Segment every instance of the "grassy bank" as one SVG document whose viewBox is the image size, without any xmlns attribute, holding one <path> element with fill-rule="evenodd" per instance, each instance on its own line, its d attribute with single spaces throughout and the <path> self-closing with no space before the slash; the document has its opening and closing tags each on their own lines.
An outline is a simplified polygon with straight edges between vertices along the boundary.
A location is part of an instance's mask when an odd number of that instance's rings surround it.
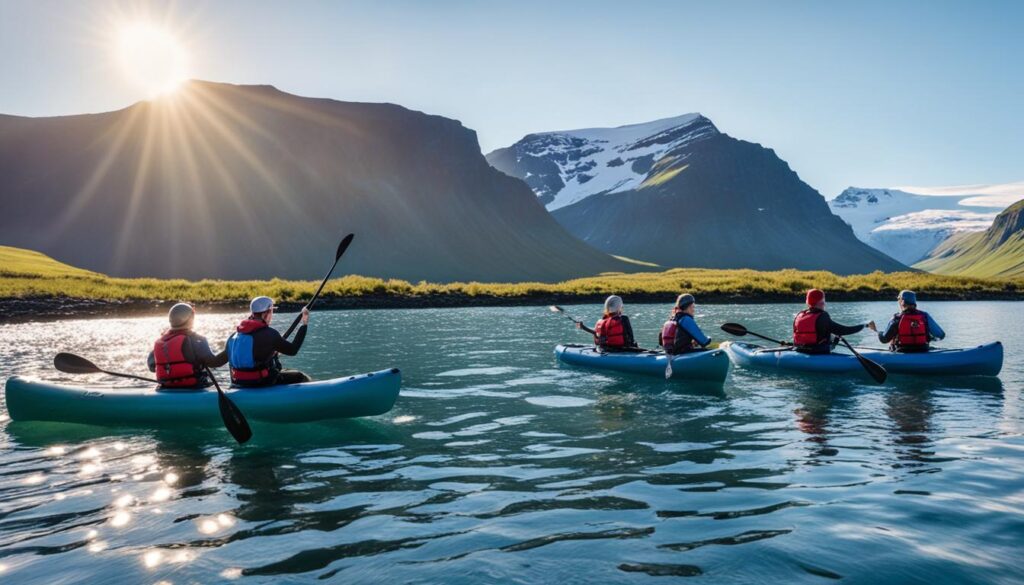
<svg viewBox="0 0 1024 585">
<path fill-rule="evenodd" d="M 608 274 L 556 283 L 412 283 L 401 280 L 346 276 L 330 281 L 323 292 L 324 307 L 430 306 L 503 305 L 596 300 L 611 293 L 623 295 L 629 301 L 668 301 L 681 291 L 693 292 L 702 302 L 799 302 L 805 290 L 812 287 L 824 288 L 833 300 L 890 300 L 903 288 L 916 289 L 925 299 L 1018 299 L 1024 291 L 1024 278 L 998 280 L 944 276 L 919 272 L 879 273 L 841 277 L 830 272 L 785 270 L 773 271 L 697 269 L 675 269 L 657 273 Z M 315 281 L 233 281 L 211 280 L 194 281 L 141 278 L 114 278 L 70 267 L 35 252 L 0 247 L 0 299 L 33 301 L 25 307 L 45 313 L 47 299 L 63 299 L 68 314 L 74 314 L 74 300 L 89 301 L 88 307 L 117 306 L 150 307 L 162 305 L 162 301 L 182 300 L 234 307 L 261 293 L 285 303 L 299 303 L 309 298 L 319 283 Z"/>
</svg>

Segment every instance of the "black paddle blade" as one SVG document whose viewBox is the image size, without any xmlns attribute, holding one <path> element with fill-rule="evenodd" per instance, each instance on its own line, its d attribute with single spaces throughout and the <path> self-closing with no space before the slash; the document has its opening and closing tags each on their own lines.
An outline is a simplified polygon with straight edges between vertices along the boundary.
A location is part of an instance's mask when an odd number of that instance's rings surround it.
<svg viewBox="0 0 1024 585">
<path fill-rule="evenodd" d="M 239 444 L 243 444 L 249 440 L 252 436 L 252 431 L 246 419 L 238 407 L 218 388 L 218 398 L 220 413 L 226 428 Z"/>
<path fill-rule="evenodd" d="M 887 371 L 879 364 L 869 359 L 864 357 L 853 348 L 845 338 L 839 336 L 839 339 L 848 350 L 856 357 L 860 364 L 878 384 L 883 384 L 887 378 Z"/>
<path fill-rule="evenodd" d="M 354 237 L 354 233 L 350 233 L 340 242 L 336 252 L 336 262 L 343 255 L 351 243 Z"/>
<path fill-rule="evenodd" d="M 860 363 L 874 380 L 879 384 L 885 383 L 887 376 L 887 371 L 879 364 L 858 354 L 857 357 Z"/>
<path fill-rule="evenodd" d="M 59 371 L 74 374 L 81 374 L 98 373 L 101 371 L 95 364 L 88 360 L 79 356 L 73 354 L 61 352 L 56 355 L 54 359 L 54 367 Z"/>
<path fill-rule="evenodd" d="M 727 333 L 736 336 L 745 336 L 748 332 L 746 328 L 743 325 L 735 323 L 726 323 L 721 326 L 721 329 Z"/>
</svg>

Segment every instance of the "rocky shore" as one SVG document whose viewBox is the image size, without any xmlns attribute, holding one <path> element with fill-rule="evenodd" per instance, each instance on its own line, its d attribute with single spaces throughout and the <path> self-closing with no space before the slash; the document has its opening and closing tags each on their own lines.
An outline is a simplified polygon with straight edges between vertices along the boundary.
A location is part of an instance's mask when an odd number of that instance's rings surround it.
<svg viewBox="0 0 1024 585">
<path fill-rule="evenodd" d="M 320 298 L 315 310 L 387 309 L 453 308 L 472 307 L 533 306 L 568 304 L 601 303 L 607 295 L 603 294 L 546 294 L 515 296 L 449 294 L 427 295 L 371 295 Z M 177 300 L 117 300 L 43 296 L 29 296 L 3 299 L 0 324 L 59 320 L 163 315 Z M 696 291 L 700 303 L 719 304 L 800 303 L 802 299 L 799 294 L 715 294 Z M 963 291 L 956 294 L 922 292 L 922 297 L 929 301 L 1024 300 L 1024 294 L 1014 291 Z M 861 291 L 829 292 L 830 301 L 887 301 L 895 299 L 897 291 Z M 197 302 L 199 309 L 212 313 L 247 312 L 247 300 L 240 299 L 231 301 Z M 671 303 L 675 297 L 669 293 L 624 293 L 628 303 Z M 279 302 L 282 312 L 297 311 L 303 303 Z"/>
</svg>

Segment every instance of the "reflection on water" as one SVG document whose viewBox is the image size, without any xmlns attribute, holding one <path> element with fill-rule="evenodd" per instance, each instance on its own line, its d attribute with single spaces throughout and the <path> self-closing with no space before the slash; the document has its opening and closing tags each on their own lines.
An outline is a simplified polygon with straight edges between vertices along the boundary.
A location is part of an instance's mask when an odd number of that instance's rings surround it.
<svg viewBox="0 0 1024 585">
<path fill-rule="evenodd" d="M 1006 338 L 1007 362 L 1000 379 L 920 379 L 895 377 L 883 388 L 840 377 L 781 377 L 735 369 L 724 386 L 691 385 L 558 367 L 550 352 L 556 341 L 580 341 L 575 331 L 540 308 L 418 311 L 359 311 L 316 314 L 304 353 L 288 363 L 320 378 L 401 365 L 406 385 L 394 411 L 376 418 L 295 426 L 256 425 L 254 440 L 239 448 L 222 429 L 108 429 L 71 425 L 0 422 L 0 575 L 17 583 L 88 582 L 343 582 L 492 583 L 664 581 L 665 577 L 708 576 L 719 582 L 795 582 L 846 579 L 856 582 L 1012 582 L 1024 579 L 1017 557 L 1024 533 L 1024 446 L 1020 391 L 1024 367 L 1017 351 L 1024 339 Z M 61 375 L 48 366 L 54 351 L 74 350 L 114 369 L 143 374 L 145 352 L 162 324 L 158 318 L 0 327 L 8 342 L 0 351 L 5 377 L 16 373 L 81 384 L 128 385 L 124 380 Z M 927 307 L 951 334 L 948 346 L 987 342 L 986 330 L 1021 331 L 1019 311 L 1009 303 L 938 303 Z M 701 323 L 736 321 L 770 336 L 783 336 L 795 306 L 701 306 Z M 889 302 L 835 306 L 838 321 L 879 320 L 893 310 Z M 654 340 L 667 306 L 633 307 L 639 340 Z M 201 327 L 217 345 L 232 330 L 231 316 L 200 316 Z M 598 306 L 573 308 L 578 315 L 597 315 Z"/>
</svg>

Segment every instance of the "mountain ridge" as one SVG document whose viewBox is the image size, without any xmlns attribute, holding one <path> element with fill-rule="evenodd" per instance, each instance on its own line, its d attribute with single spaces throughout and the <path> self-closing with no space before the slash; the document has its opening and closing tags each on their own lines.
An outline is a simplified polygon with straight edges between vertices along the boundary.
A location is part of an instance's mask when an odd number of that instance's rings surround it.
<svg viewBox="0 0 1024 585">
<path fill-rule="evenodd" d="M 617 186 L 611 189 L 585 187 L 600 179 L 600 174 L 613 160 L 610 154 L 627 152 L 632 144 L 651 144 L 633 136 L 618 143 L 595 144 L 585 139 L 565 149 L 548 150 L 548 143 L 531 134 L 509 147 L 491 152 L 487 158 L 496 168 L 526 181 L 559 222 L 578 237 L 608 253 L 655 262 L 663 266 L 772 269 L 790 268 L 830 270 L 845 274 L 907 269 L 903 264 L 859 241 L 848 225 L 831 213 L 822 195 L 806 184 L 772 149 L 721 133 L 707 117 L 688 113 L 677 128 L 661 129 L 655 135 L 672 134 L 676 139 L 658 143 L 666 146 L 644 153 L 652 156 L 649 165 L 633 170 L 629 184 L 621 183 L 622 165 L 614 166 L 614 180 L 598 184 Z M 571 172 L 581 168 L 599 175 L 582 182 Z M 559 171 L 559 182 L 536 174 L 536 169 L 551 171 Z M 564 131 L 555 135 L 577 137 L 585 131 Z M 572 196 L 557 200 L 571 186 Z"/>
<path fill-rule="evenodd" d="M 267 85 L 249 86 L 193 80 L 171 97 L 144 102 L 111 112 L 42 118 L 0 117 L 0 176 L 8 187 L 2 195 L 9 212 L 0 218 L 0 243 L 37 250 L 74 265 L 112 275 L 197 278 L 315 278 L 323 271 L 324 251 L 333 249 L 344 231 L 358 233 L 343 270 L 364 275 L 444 282 L 457 280 L 550 281 L 637 268 L 594 250 L 570 235 L 551 218 L 524 184 L 491 168 L 481 154 L 476 134 L 457 121 L 399 106 L 296 96 Z"/>
<path fill-rule="evenodd" d="M 983 232 L 967 234 L 952 238 L 935 249 L 927 259 L 915 265 L 916 268 L 945 275 L 1006 278 L 1024 276 L 1024 200 L 1021 200 L 1001 212 L 990 227 Z"/>
</svg>

